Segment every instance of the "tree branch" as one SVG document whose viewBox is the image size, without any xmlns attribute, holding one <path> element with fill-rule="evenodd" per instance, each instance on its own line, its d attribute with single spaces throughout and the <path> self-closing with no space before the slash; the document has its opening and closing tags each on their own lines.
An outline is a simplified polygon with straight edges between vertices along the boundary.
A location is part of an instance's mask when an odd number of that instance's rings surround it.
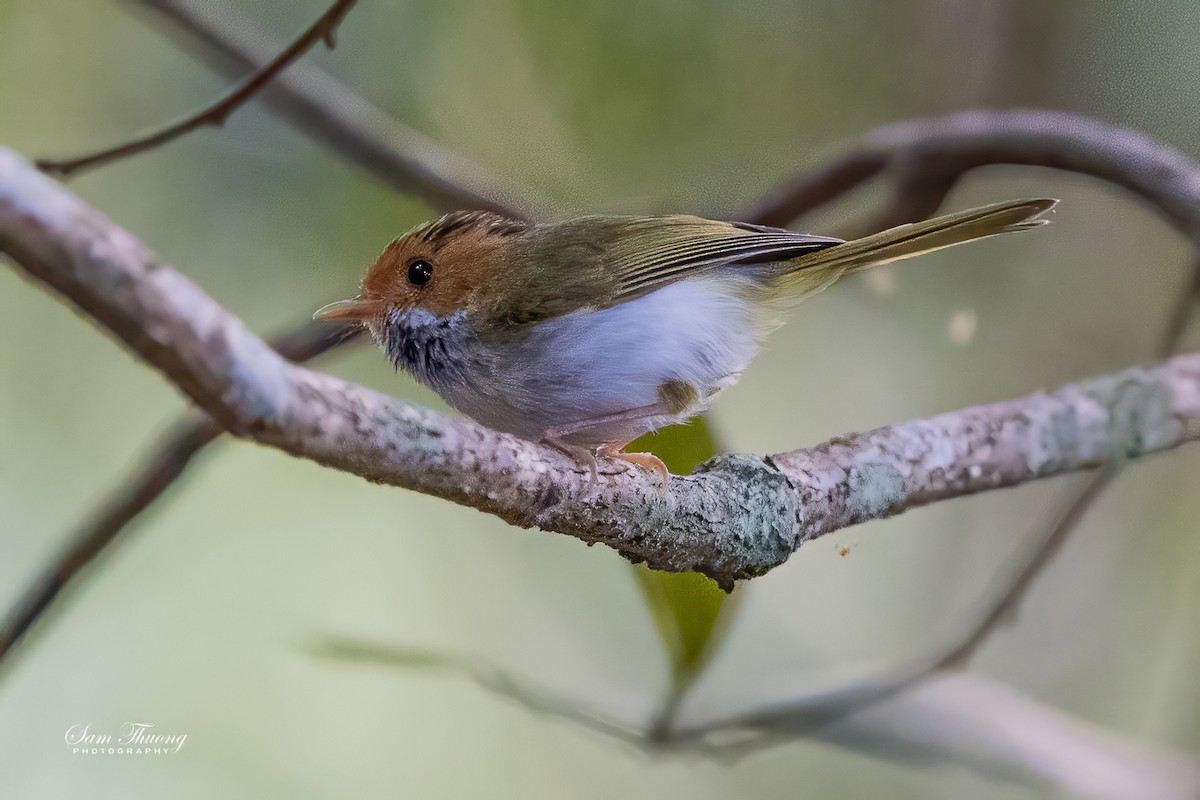
<svg viewBox="0 0 1200 800">
<path fill-rule="evenodd" d="M 219 126 L 238 108 L 247 102 L 290 64 L 299 58 L 320 40 L 333 49 L 335 31 L 357 0 L 336 0 L 321 16 L 273 59 L 254 72 L 214 103 L 156 132 L 105 150 L 69 160 L 39 160 L 36 165 L 45 172 L 65 177 L 79 171 L 153 149 L 189 132 L 208 125 Z"/>
<path fill-rule="evenodd" d="M 967 111 L 931 119 L 903 122 L 877 129 L 853 152 L 780 188 L 756 206 L 745 210 L 741 217 L 781 227 L 890 169 L 905 175 L 923 175 L 936 183 L 939 176 L 957 176 L 980 166 L 1004 164 L 1047 167 L 1090 175 L 1120 186 L 1145 200 L 1193 242 L 1200 242 L 1200 176 L 1194 161 L 1150 136 L 1085 117 L 1043 110 L 1016 110 L 1008 111 Z"/>
<path fill-rule="evenodd" d="M 879 216 L 859 228 L 865 233 L 926 217 L 936 211 L 962 174 L 954 170 L 987 165 L 988 157 L 1019 164 L 1045 149 L 1065 151 L 1053 160 L 1075 171 L 1114 181 L 1128 181 L 1123 187 L 1153 202 L 1164 193 L 1147 190 L 1157 174 L 1169 177 L 1165 191 L 1183 184 L 1180 174 L 1196 174 L 1196 167 L 1173 150 L 1138 134 L 1107 135 L 1112 129 L 1102 123 L 1055 112 L 973 112 L 888 126 L 866 137 L 866 150 L 844 157 L 810 177 L 793 182 L 792 195 L 763 205 L 757 214 L 767 221 L 786 203 L 791 213 L 806 213 L 874 175 L 886 175 L 895 181 L 894 197 Z M 77 572 L 180 476 L 194 454 L 223 430 L 211 422 L 183 420 L 164 439 L 141 471 L 102 507 L 25 593 L 0 628 L 0 660 Z M 278 92 L 266 95 L 293 124 L 368 169 L 384 164 L 384 177 L 394 176 L 393 184 L 411 189 L 411 180 L 405 177 L 411 158 L 402 148 L 406 143 L 402 126 L 382 138 L 372 133 L 396 124 L 315 67 L 298 63 Z M 171 0 L 142 0 L 195 36 L 235 74 L 254 63 L 230 37 L 253 42 L 252 50 L 264 52 L 275 48 L 245 32 L 243 22 L 221 14 L 211 24 Z M 302 361 L 320 350 L 293 349 L 296 344 L 329 334 L 307 322 L 273 345 L 289 360 Z M 1173 350 L 1192 302 L 1184 298 L 1173 313 L 1164 356 Z M 1115 170 L 1112 165 L 1128 156 L 1131 148 L 1139 152 L 1140 171 Z M 893 688 L 917 677 L 904 669 L 883 682 Z M 949 164 L 937 160 L 942 151 L 972 155 Z M 924 130 L 937 137 L 937 147 L 926 147 L 914 130 Z M 984 119 L 997 127 L 997 136 L 980 136 Z M 887 159 L 875 158 L 879 141 L 890 142 Z M 470 191 L 451 186 L 448 196 L 471 197 Z M 1200 286 L 1200 266 L 1193 274 L 1194 289 Z M 369 113 L 348 114 L 338 109 L 366 109 Z M 1061 539 L 1061 525 L 1049 539 Z M 309 113 L 329 106 L 331 112 Z M 888 132 L 910 132 L 902 137 Z M 1186 236 L 1192 226 L 1181 226 Z"/>
<path fill-rule="evenodd" d="M 529 211 L 498 188 L 478 179 L 486 171 L 401 123 L 316 66 L 302 61 L 278 77 L 256 97 L 271 111 L 308 136 L 400 192 L 418 194 L 441 210 L 473 209 L 490 210 L 520 218 L 530 217 Z M 172 0 L 139 0 L 138 5 L 154 12 L 195 49 L 199 48 L 207 61 L 226 74 L 236 76 L 251 70 L 279 47 L 254 31 L 253 25 L 227 4 L 209 0 L 203 4 L 203 15 L 188 4 Z"/>
<path fill-rule="evenodd" d="M 1016 400 L 977 407 L 835 440 L 814 448 L 766 457 L 726 455 L 706 463 L 692 476 L 673 476 L 667 492 L 646 472 L 604 463 L 596 491 L 587 492 L 587 471 L 557 451 L 426 410 L 287 362 L 187 279 L 157 262 L 141 243 L 10 151 L 0 151 L 0 248 L 27 273 L 65 296 L 165 375 L 229 432 L 374 481 L 409 488 L 489 512 L 517 525 L 538 527 L 609 545 L 627 557 L 667 571 L 694 570 L 708 574 L 726 588 L 780 564 L 805 541 L 858 522 L 894 515 L 914 506 L 1096 466 L 1118 454 L 1132 457 L 1169 448 L 1200 435 L 1200 354 L 1179 356 L 1154 369 L 1134 369 Z"/>
</svg>

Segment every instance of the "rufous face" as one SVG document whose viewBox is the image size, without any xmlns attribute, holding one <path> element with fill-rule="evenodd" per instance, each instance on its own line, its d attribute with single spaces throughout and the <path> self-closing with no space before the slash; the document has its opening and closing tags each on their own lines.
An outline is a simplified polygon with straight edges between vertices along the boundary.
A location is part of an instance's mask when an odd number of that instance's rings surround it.
<svg viewBox="0 0 1200 800">
<path fill-rule="evenodd" d="M 526 224 L 489 212 L 451 212 L 434 221 L 420 225 L 395 240 L 388 246 L 365 276 L 358 298 L 329 305 L 317 313 L 318 318 L 355 320 L 370 324 L 414 308 L 424 309 L 438 316 L 448 315 L 467 306 L 502 258 L 508 239 L 524 231 Z"/>
</svg>

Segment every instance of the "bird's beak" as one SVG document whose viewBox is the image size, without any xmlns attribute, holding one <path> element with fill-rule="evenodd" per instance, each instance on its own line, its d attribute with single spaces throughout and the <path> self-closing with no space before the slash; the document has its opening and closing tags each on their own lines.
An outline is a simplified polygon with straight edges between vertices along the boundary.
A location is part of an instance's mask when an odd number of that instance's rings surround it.
<svg viewBox="0 0 1200 800">
<path fill-rule="evenodd" d="M 313 315 L 313 319 L 326 321 L 365 322 L 378 312 L 379 303 L 360 299 L 351 299 L 338 301 L 328 304 L 317 310 Z"/>
</svg>

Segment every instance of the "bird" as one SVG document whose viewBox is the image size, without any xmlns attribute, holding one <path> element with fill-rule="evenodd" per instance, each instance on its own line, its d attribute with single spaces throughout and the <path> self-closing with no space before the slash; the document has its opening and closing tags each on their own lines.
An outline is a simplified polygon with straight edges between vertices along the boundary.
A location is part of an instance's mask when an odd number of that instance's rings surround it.
<svg viewBox="0 0 1200 800">
<path fill-rule="evenodd" d="M 1057 200 L 1042 198 L 995 203 L 897 227 L 849 241 L 750 223 L 718 221 L 694 216 L 590 216 L 534 223 L 489 211 L 455 211 L 419 225 L 390 242 L 362 279 L 357 297 L 322 306 L 314 318 L 364 326 L 397 370 L 403 369 L 438 393 L 451 407 L 484 426 L 560 449 L 590 469 L 594 487 L 597 458 L 614 458 L 660 473 L 665 487 L 670 473 L 654 454 L 625 452 L 627 445 L 642 434 L 685 421 L 708 409 L 720 393 L 735 384 L 760 350 L 761 343 L 802 300 L 820 292 L 848 274 L 977 239 L 1039 227 Z"/>
</svg>

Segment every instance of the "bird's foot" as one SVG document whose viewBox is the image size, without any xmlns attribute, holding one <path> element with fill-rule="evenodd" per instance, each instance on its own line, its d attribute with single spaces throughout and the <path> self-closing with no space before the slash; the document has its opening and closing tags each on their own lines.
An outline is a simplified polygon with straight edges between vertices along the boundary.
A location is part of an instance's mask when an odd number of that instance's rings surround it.
<svg viewBox="0 0 1200 800">
<path fill-rule="evenodd" d="M 595 489 L 598 483 L 598 469 L 596 455 L 590 450 L 584 447 L 567 443 L 555 438 L 547 437 L 543 441 L 548 445 L 574 459 L 581 466 L 589 468 L 589 479 L 586 491 L 584 492 L 583 497 L 589 496 Z"/>
<path fill-rule="evenodd" d="M 662 459 L 655 455 L 647 452 L 637 453 L 631 453 L 621 450 L 614 452 L 601 452 L 604 456 L 623 461 L 648 470 L 656 471 L 662 478 L 662 486 L 665 491 L 669 485 L 670 473 Z"/>
</svg>

